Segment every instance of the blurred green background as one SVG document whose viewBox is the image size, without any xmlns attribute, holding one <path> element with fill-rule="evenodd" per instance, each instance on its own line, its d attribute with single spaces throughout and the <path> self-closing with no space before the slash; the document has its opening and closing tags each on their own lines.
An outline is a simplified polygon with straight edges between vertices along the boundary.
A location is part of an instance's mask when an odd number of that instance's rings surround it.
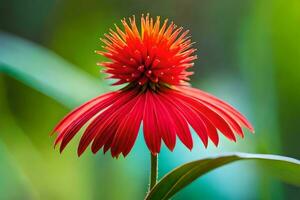
<svg viewBox="0 0 300 200">
<path fill-rule="evenodd" d="M 104 58 L 94 55 L 94 50 L 101 48 L 100 37 L 115 23 L 119 23 L 121 18 L 149 12 L 153 16 L 159 15 L 172 20 L 178 25 L 191 30 L 199 58 L 194 68 L 196 73 L 192 78 L 193 86 L 209 92 L 231 103 L 249 118 L 256 130 L 256 134 L 246 133 L 246 138 L 235 143 L 228 142 L 223 136 L 217 149 L 211 143 L 208 149 L 204 148 L 199 139 L 195 137 L 195 147 L 191 153 L 179 143 L 173 153 L 163 148 L 160 158 L 160 177 L 177 165 L 215 153 L 237 151 L 280 154 L 300 159 L 300 136 L 298 127 L 300 108 L 300 0 L 213 0 L 209 1 L 199 0 L 126 0 L 0 0 L 0 199 L 55 199 L 59 200 L 94 199 L 130 200 L 143 199 L 147 191 L 149 155 L 141 134 L 132 152 L 127 158 L 113 159 L 109 155 L 93 154 L 88 151 L 79 159 L 76 154 L 77 137 L 61 155 L 53 147 L 54 137 L 50 137 L 49 133 L 57 122 L 71 109 L 92 97 L 115 88 L 108 86 L 110 80 L 104 80 L 95 63 Z M 173 198 L 176 199 L 300 199 L 300 189 L 266 176 L 251 162 L 233 164 L 209 173 L 189 186 Z"/>
</svg>

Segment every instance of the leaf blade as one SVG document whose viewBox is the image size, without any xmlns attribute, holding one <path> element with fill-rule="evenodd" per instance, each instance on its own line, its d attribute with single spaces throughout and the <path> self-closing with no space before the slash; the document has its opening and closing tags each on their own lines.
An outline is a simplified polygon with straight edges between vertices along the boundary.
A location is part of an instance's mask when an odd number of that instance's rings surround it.
<svg viewBox="0 0 300 200">
<path fill-rule="evenodd" d="M 230 163 L 240 160 L 255 160 L 260 162 L 258 163 L 264 165 L 267 164 L 272 170 L 276 169 L 282 171 L 287 170 L 285 174 L 281 174 L 273 173 L 278 176 L 283 176 L 280 178 L 286 181 L 300 186 L 300 161 L 295 159 L 282 156 L 262 154 L 236 153 L 232 153 L 230 154 L 226 154 L 190 162 L 179 167 L 175 169 L 162 178 L 148 194 L 145 199 L 148 200 L 156 200 L 167 199 L 171 197 L 179 191 L 201 176 L 212 170 Z"/>
</svg>

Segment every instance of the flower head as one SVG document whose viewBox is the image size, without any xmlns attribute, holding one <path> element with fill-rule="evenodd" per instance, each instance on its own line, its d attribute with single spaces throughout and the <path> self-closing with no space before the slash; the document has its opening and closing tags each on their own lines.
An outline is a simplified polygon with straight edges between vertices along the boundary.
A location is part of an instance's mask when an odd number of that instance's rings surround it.
<svg viewBox="0 0 300 200">
<path fill-rule="evenodd" d="M 198 58 L 193 53 L 197 50 L 192 47 L 191 39 L 187 36 L 189 31 L 182 32 L 183 28 L 177 28 L 173 22 L 168 26 L 168 20 L 165 20 L 161 26 L 160 17 L 157 17 L 155 21 L 147 15 L 146 17 L 142 16 L 141 21 L 141 31 L 139 32 L 136 24 L 135 17 L 129 19 L 129 25 L 124 18 L 121 21 L 125 29 L 124 33 L 116 24 L 116 31 L 110 30 L 110 34 L 105 34 L 106 39 L 101 39 L 106 46 L 103 47 L 107 52 L 98 51 L 96 52 L 112 60 L 109 62 L 103 62 L 98 64 L 107 67 L 106 73 L 111 74 L 111 78 L 119 79 L 114 85 L 129 83 L 133 85 L 137 84 L 146 88 L 150 86 L 153 88 L 159 87 L 159 85 L 185 85 L 189 79 L 188 76 L 193 73 L 185 71 L 193 65 L 192 61 Z"/>
<path fill-rule="evenodd" d="M 209 138 L 217 147 L 219 139 L 217 130 L 224 134 L 229 140 L 236 141 L 236 135 L 244 137 L 242 126 L 253 132 L 253 127 L 242 114 L 228 104 L 209 94 L 189 86 L 189 76 L 193 73 L 187 70 L 194 65 L 193 61 L 197 58 L 193 53 L 197 50 L 192 47 L 192 43 L 187 31 L 183 31 L 182 27 L 177 28 L 175 24 L 166 20 L 161 25 L 159 16 L 154 20 L 149 15 L 141 17 L 141 29 L 137 28 L 135 17 L 129 18 L 129 24 L 125 19 L 121 20 L 124 30 L 115 25 L 115 30 L 110 30 L 109 34 L 105 34 L 105 39 L 101 39 L 105 45 L 103 51 L 96 52 L 110 59 L 110 61 L 97 64 L 106 67 L 105 73 L 111 74 L 109 78 L 118 79 L 113 85 L 125 84 L 123 89 L 102 95 L 87 102 L 74 110 L 63 119 L 53 130 L 58 133 L 55 145 L 60 144 L 61 152 L 76 134 L 86 123 L 90 122 L 82 136 L 78 148 L 78 155 L 82 154 L 91 143 L 91 151 L 95 153 L 102 149 L 104 153 L 110 150 L 113 157 L 117 157 L 122 153 L 124 157 L 130 152 L 136 140 L 141 123 L 143 123 L 143 130 L 145 141 L 151 153 L 155 155 L 160 152 L 162 140 L 170 150 L 174 149 L 177 136 L 187 148 L 192 149 L 193 141 L 189 127 L 193 128 L 205 146 L 207 146 Z"/>
</svg>

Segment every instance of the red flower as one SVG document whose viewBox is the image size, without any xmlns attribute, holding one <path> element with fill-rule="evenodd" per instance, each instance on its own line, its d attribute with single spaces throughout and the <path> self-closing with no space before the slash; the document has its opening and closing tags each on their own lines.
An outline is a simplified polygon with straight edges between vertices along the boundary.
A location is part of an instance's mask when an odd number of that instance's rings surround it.
<svg viewBox="0 0 300 200">
<path fill-rule="evenodd" d="M 217 146 L 219 140 L 217 130 L 224 134 L 229 140 L 236 141 L 236 134 L 243 137 L 243 126 L 254 132 L 253 128 L 244 116 L 228 104 L 207 93 L 189 86 L 188 81 L 190 76 L 193 72 L 186 71 L 193 66 L 193 62 L 197 57 L 193 53 L 197 50 L 192 47 L 192 43 L 187 31 L 183 32 L 183 27 L 178 28 L 171 22 L 169 26 L 166 19 L 161 26 L 159 16 L 155 21 L 147 15 L 141 17 L 141 31 L 139 31 L 134 18 L 129 18 L 129 25 L 125 19 L 121 21 L 125 29 L 124 32 L 116 25 L 116 31 L 110 30 L 109 34 L 105 34 L 106 39 L 102 39 L 105 51 L 97 51 L 97 53 L 110 59 L 110 62 L 103 62 L 98 64 L 107 68 L 105 72 L 110 74 L 110 78 L 119 80 L 113 85 L 126 84 L 124 88 L 118 91 L 108 93 L 95 98 L 75 109 L 62 120 L 53 131 L 59 133 L 54 145 L 60 144 L 60 151 L 62 151 L 83 125 L 90 121 L 80 141 L 77 155 L 81 155 L 90 144 L 93 154 L 103 148 L 104 153 L 110 150 L 113 157 L 117 157 L 122 153 L 124 157 L 129 153 L 135 142 L 141 123 L 143 123 L 143 130 L 145 141 L 149 149 L 154 155 L 160 152 L 162 140 L 170 150 L 174 149 L 177 136 L 187 148 L 192 149 L 193 141 L 189 128 L 191 125 L 206 147 L 209 139 Z"/>
</svg>

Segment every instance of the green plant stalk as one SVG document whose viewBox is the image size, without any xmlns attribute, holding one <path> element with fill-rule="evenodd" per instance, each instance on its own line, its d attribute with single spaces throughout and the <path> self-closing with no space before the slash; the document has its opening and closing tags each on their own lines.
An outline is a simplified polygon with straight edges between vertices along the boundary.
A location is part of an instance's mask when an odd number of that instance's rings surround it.
<svg viewBox="0 0 300 200">
<path fill-rule="evenodd" d="M 150 184 L 149 191 L 151 191 L 151 190 L 155 185 L 157 181 L 158 173 L 158 157 L 157 155 L 153 155 L 151 152 L 151 164 L 150 179 Z"/>
</svg>

